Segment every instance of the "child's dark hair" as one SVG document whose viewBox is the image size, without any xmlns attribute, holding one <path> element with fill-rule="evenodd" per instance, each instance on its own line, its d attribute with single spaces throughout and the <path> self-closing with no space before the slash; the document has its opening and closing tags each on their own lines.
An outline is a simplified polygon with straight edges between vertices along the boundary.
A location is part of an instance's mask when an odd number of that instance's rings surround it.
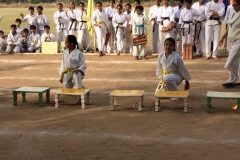
<svg viewBox="0 0 240 160">
<path fill-rule="evenodd" d="M 43 7 L 42 6 L 38 6 L 37 9 L 43 10 Z"/>
<path fill-rule="evenodd" d="M 141 0 L 136 0 L 133 2 L 138 2 L 136 3 L 141 4 L 140 1 Z"/>
<path fill-rule="evenodd" d="M 123 2 L 123 0 L 119 0 L 121 1 L 122 4 Z"/>
<path fill-rule="evenodd" d="M 22 20 L 18 18 L 14 21 L 17 22 L 21 23 L 22 21 Z"/>
<path fill-rule="evenodd" d="M 63 7 L 62 3 L 58 3 L 57 5 L 58 7 L 58 5 Z"/>
<path fill-rule="evenodd" d="M 143 6 L 136 6 L 135 10 L 138 10 L 143 11 L 144 10 Z"/>
<path fill-rule="evenodd" d="M 73 43 L 76 47 L 77 45 L 78 50 L 79 49 L 78 42 L 77 43 L 77 38 L 73 35 L 69 35 L 66 37 L 69 43 Z"/>
<path fill-rule="evenodd" d="M 184 0 L 177 0 L 180 1 L 182 3 L 184 3 Z"/>
<path fill-rule="evenodd" d="M 131 10 L 131 4 L 127 3 L 125 6 L 125 7 L 128 6 L 129 6 Z"/>
<path fill-rule="evenodd" d="M 123 9 L 123 6 L 120 4 L 118 4 L 117 7 L 121 7 L 119 8 Z"/>
<path fill-rule="evenodd" d="M 110 3 L 112 1 L 115 5 L 115 0 L 109 0 Z"/>
<path fill-rule="evenodd" d="M 25 29 L 24 27 L 23 32 L 29 33 L 29 31 L 26 27 Z"/>
<path fill-rule="evenodd" d="M 50 26 L 49 25 L 45 25 L 44 28 L 44 29 L 48 28 L 46 29 L 50 29 Z"/>
<path fill-rule="evenodd" d="M 17 25 L 13 24 L 9 27 L 14 28 L 16 28 L 16 26 Z"/>
<path fill-rule="evenodd" d="M 30 30 L 36 30 L 36 26 L 35 25 L 31 25 L 30 28 Z"/>
<path fill-rule="evenodd" d="M 34 7 L 31 7 L 31 6 L 27 9 L 30 10 L 34 11 Z"/>
<path fill-rule="evenodd" d="M 95 3 L 97 4 L 95 5 L 100 4 L 102 7 L 102 2 L 99 1 Z"/>
<path fill-rule="evenodd" d="M 80 5 L 85 6 L 84 2 L 79 2 L 79 7 Z"/>
<path fill-rule="evenodd" d="M 0 29 L 0 34 L 4 34 L 5 33 L 1 30 Z"/>
<path fill-rule="evenodd" d="M 185 0 L 185 4 L 186 3 L 192 4 L 192 0 Z"/>
<path fill-rule="evenodd" d="M 167 38 L 164 42 L 164 46 L 167 41 L 173 42 L 172 43 L 175 48 L 176 45 L 175 40 L 171 37 Z"/>
</svg>

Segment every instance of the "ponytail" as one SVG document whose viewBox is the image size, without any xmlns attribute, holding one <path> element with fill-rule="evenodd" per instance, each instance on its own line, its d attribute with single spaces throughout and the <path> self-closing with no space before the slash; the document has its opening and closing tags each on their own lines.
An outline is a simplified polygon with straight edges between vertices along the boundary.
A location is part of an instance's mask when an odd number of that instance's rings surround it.
<svg viewBox="0 0 240 160">
<path fill-rule="evenodd" d="M 77 43 L 77 38 L 73 35 L 68 35 L 67 38 L 69 43 L 73 43 L 77 48 L 78 49 L 79 49 L 78 42 Z"/>
</svg>

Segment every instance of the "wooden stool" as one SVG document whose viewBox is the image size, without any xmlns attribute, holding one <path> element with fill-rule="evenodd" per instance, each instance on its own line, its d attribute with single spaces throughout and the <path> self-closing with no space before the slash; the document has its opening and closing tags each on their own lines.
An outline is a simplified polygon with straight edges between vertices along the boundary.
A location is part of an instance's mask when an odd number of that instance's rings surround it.
<svg viewBox="0 0 240 160">
<path fill-rule="evenodd" d="M 21 87 L 19 88 L 18 88 L 14 90 L 12 90 L 13 94 L 13 105 L 16 106 L 17 106 L 17 95 L 18 93 L 22 93 L 22 102 L 26 102 L 26 93 L 38 93 L 39 108 L 40 107 L 44 106 L 43 105 L 42 100 L 43 100 L 42 98 L 42 94 L 46 92 L 46 103 L 50 103 L 50 87 Z"/>
<path fill-rule="evenodd" d="M 91 96 L 90 91 L 92 90 L 83 88 L 82 89 L 70 88 L 62 88 L 62 89 L 55 91 L 55 107 L 57 108 L 59 107 L 58 103 L 59 97 L 59 95 L 80 95 L 81 97 L 82 109 L 86 109 L 85 108 L 85 98 L 87 102 L 86 103 L 87 104 L 91 104 Z"/>
<path fill-rule="evenodd" d="M 187 107 L 188 103 L 187 104 L 188 96 L 189 92 L 187 91 L 157 91 L 155 94 L 155 111 L 157 112 L 159 110 L 160 104 L 160 99 L 163 98 L 183 98 L 184 100 L 184 110 L 185 114 L 187 111 Z"/>
<path fill-rule="evenodd" d="M 222 92 L 208 91 L 207 94 L 207 112 L 210 113 L 211 111 L 211 98 L 227 99 L 237 99 L 238 113 L 239 115 L 240 113 L 240 92 Z"/>
<path fill-rule="evenodd" d="M 114 105 L 118 104 L 117 103 L 117 99 L 115 98 L 120 97 L 136 97 L 140 98 L 138 100 L 138 111 L 141 111 L 142 109 L 143 101 L 143 97 L 144 91 L 142 90 L 114 90 L 110 93 L 109 97 L 110 95 L 110 110 L 114 110 Z"/>
</svg>

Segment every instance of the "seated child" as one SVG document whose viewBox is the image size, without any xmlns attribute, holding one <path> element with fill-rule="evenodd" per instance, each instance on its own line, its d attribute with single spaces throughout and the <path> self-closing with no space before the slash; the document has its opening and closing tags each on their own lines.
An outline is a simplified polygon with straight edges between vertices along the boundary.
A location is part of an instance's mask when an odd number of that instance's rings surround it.
<svg viewBox="0 0 240 160">
<path fill-rule="evenodd" d="M 7 45 L 7 38 L 5 36 L 3 31 L 0 31 L 0 53 L 4 53 L 6 49 Z"/>
<path fill-rule="evenodd" d="M 160 78 L 160 82 L 156 90 L 156 91 L 160 90 L 177 91 L 178 89 L 178 85 L 180 85 L 184 79 L 186 81 L 185 88 L 187 91 L 190 87 L 189 82 L 191 78 L 188 71 L 187 70 L 181 57 L 178 53 L 174 52 L 175 46 L 175 40 L 172 38 L 167 38 L 164 43 L 164 47 L 165 51 L 160 53 L 159 54 L 157 64 L 156 76 Z"/>
<path fill-rule="evenodd" d="M 16 53 L 20 53 L 20 46 L 21 40 L 20 42 L 21 38 L 21 36 L 18 32 L 17 34 L 17 30 L 16 32 L 17 28 L 15 24 L 12 24 L 11 27 L 11 31 L 8 36 L 7 39 L 7 44 L 8 44 L 7 48 L 5 52 L 8 53 L 12 53 L 12 52 Z"/>
<path fill-rule="evenodd" d="M 55 42 L 55 38 L 53 34 L 51 33 L 50 32 L 50 26 L 46 25 L 44 27 L 44 31 L 46 31 L 42 34 L 41 38 L 41 42 Z"/>
<path fill-rule="evenodd" d="M 29 31 L 26 27 L 25 29 L 23 29 L 21 41 L 21 44 L 20 49 L 21 53 L 25 53 L 28 52 L 28 49 L 30 45 L 29 40 Z"/>
<path fill-rule="evenodd" d="M 40 53 L 41 45 L 41 40 L 40 35 L 36 33 L 36 27 L 35 25 L 31 25 L 30 27 L 31 35 L 30 34 L 29 39 L 30 47 L 28 49 L 29 53 L 30 52 Z"/>
<path fill-rule="evenodd" d="M 20 27 L 22 21 L 20 20 L 22 19 L 17 18 L 15 21 L 16 26 L 17 28 L 17 32 L 20 34 L 22 34 L 23 29 Z"/>
</svg>

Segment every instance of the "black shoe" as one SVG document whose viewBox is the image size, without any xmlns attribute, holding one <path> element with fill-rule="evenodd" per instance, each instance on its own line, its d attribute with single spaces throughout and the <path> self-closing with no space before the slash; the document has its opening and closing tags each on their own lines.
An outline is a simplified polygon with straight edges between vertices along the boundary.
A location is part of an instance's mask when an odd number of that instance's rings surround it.
<svg viewBox="0 0 240 160">
<path fill-rule="evenodd" d="M 233 83 L 225 83 L 221 85 L 225 86 L 223 87 L 229 88 L 233 88 L 237 85 Z"/>
</svg>

